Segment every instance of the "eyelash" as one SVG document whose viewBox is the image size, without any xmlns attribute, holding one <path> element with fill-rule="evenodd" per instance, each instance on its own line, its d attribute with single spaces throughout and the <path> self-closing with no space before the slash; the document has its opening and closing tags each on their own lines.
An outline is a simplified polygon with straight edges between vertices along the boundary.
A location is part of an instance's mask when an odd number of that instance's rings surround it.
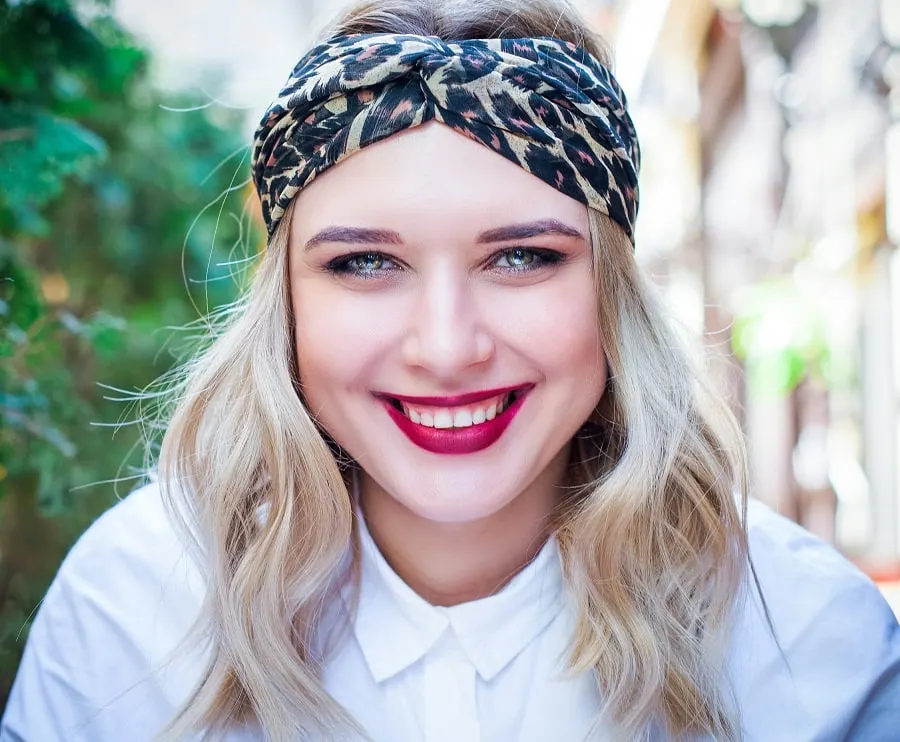
<svg viewBox="0 0 900 742">
<path fill-rule="evenodd" d="M 364 259 L 380 258 L 384 262 L 391 263 L 396 262 L 384 253 L 376 251 L 364 251 L 352 253 L 337 257 L 325 264 L 324 269 L 328 272 L 333 274 L 369 280 L 376 278 L 378 274 L 391 273 L 399 268 L 382 268 L 366 271 L 352 268 L 353 261 Z M 501 250 L 493 255 L 490 262 L 495 262 L 502 257 L 507 257 L 516 252 L 521 252 L 533 256 L 533 261 L 537 261 L 537 265 L 533 267 L 502 267 L 493 269 L 508 274 L 522 274 L 536 271 L 563 262 L 565 258 L 563 254 L 556 251 L 542 248 L 532 248 L 517 247 Z"/>
</svg>

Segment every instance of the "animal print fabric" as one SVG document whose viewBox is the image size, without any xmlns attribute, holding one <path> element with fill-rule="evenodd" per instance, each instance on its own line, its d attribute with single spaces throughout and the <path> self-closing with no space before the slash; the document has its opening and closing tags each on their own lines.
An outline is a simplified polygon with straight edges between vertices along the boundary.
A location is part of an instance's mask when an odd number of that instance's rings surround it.
<svg viewBox="0 0 900 742">
<path fill-rule="evenodd" d="M 436 120 L 490 148 L 562 192 L 610 216 L 632 239 L 638 204 L 639 145 L 623 92 L 610 71 L 581 47 L 550 37 L 472 40 L 448 43 L 436 37 L 386 34 L 357 34 L 335 37 L 312 48 L 295 67 L 287 83 L 260 122 L 253 143 L 253 175 L 270 237 L 293 197 L 323 171 L 365 147 L 402 130 Z"/>
</svg>

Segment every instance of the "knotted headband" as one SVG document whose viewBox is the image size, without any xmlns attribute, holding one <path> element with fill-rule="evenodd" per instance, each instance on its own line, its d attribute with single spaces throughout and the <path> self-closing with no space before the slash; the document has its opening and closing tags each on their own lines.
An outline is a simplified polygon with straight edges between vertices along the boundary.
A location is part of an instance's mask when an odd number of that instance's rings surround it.
<svg viewBox="0 0 900 742">
<path fill-rule="evenodd" d="M 610 216 L 632 239 L 638 203 L 639 146 L 622 90 L 610 71 L 581 47 L 551 37 L 469 40 L 447 43 L 436 37 L 388 34 L 358 34 L 335 37 L 314 47 L 299 61 L 275 102 L 267 110 L 254 136 L 253 175 L 270 237 L 293 197 L 318 174 L 366 146 L 433 118 L 499 153 L 562 192 Z"/>
</svg>

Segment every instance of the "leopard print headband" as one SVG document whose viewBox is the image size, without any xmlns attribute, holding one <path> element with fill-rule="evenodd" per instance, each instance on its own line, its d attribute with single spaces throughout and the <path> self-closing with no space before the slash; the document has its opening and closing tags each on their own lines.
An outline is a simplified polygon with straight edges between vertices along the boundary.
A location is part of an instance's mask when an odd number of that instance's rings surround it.
<svg viewBox="0 0 900 742">
<path fill-rule="evenodd" d="M 639 145 L 622 90 L 610 71 L 581 47 L 550 37 L 474 40 L 447 43 L 431 35 L 359 34 L 336 37 L 314 47 L 299 61 L 275 102 L 267 110 L 256 132 L 252 151 L 253 175 L 270 237 L 293 197 L 323 171 L 370 144 L 433 119 L 443 123 L 500 154 L 567 195 L 606 214 L 623 228 L 632 241 L 638 204 Z"/>
</svg>

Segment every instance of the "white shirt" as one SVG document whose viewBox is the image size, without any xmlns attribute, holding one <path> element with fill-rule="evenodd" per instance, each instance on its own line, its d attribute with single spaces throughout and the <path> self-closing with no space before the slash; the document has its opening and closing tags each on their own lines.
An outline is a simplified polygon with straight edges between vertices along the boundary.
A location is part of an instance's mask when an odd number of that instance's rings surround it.
<svg viewBox="0 0 900 742">
<path fill-rule="evenodd" d="M 531 564 L 495 596 L 448 608 L 432 607 L 401 581 L 364 530 L 359 607 L 344 638 L 326 664 L 323 681 L 328 691 L 361 723 L 375 742 L 582 742 L 603 703 L 591 674 L 564 674 L 564 657 L 575 621 L 563 587 L 556 543 L 551 539 Z M 172 654 L 197 615 L 204 584 L 165 515 L 157 488 L 151 484 L 128 497 L 92 525 L 66 558 L 34 622 L 0 730 L 0 742 L 139 742 L 152 740 L 199 679 L 204 659 L 201 651 Z M 781 656 L 768 631 L 756 599 L 743 608 L 733 639 L 729 667 L 742 715 L 745 739 L 751 742 L 900 741 L 900 625 L 873 584 L 831 548 L 755 501 L 749 510 L 751 552 L 785 657 Z M 227 737 L 232 742 L 262 740 L 262 734 L 245 731 Z M 592 739 L 610 740 L 610 730 L 599 730 Z"/>
</svg>

